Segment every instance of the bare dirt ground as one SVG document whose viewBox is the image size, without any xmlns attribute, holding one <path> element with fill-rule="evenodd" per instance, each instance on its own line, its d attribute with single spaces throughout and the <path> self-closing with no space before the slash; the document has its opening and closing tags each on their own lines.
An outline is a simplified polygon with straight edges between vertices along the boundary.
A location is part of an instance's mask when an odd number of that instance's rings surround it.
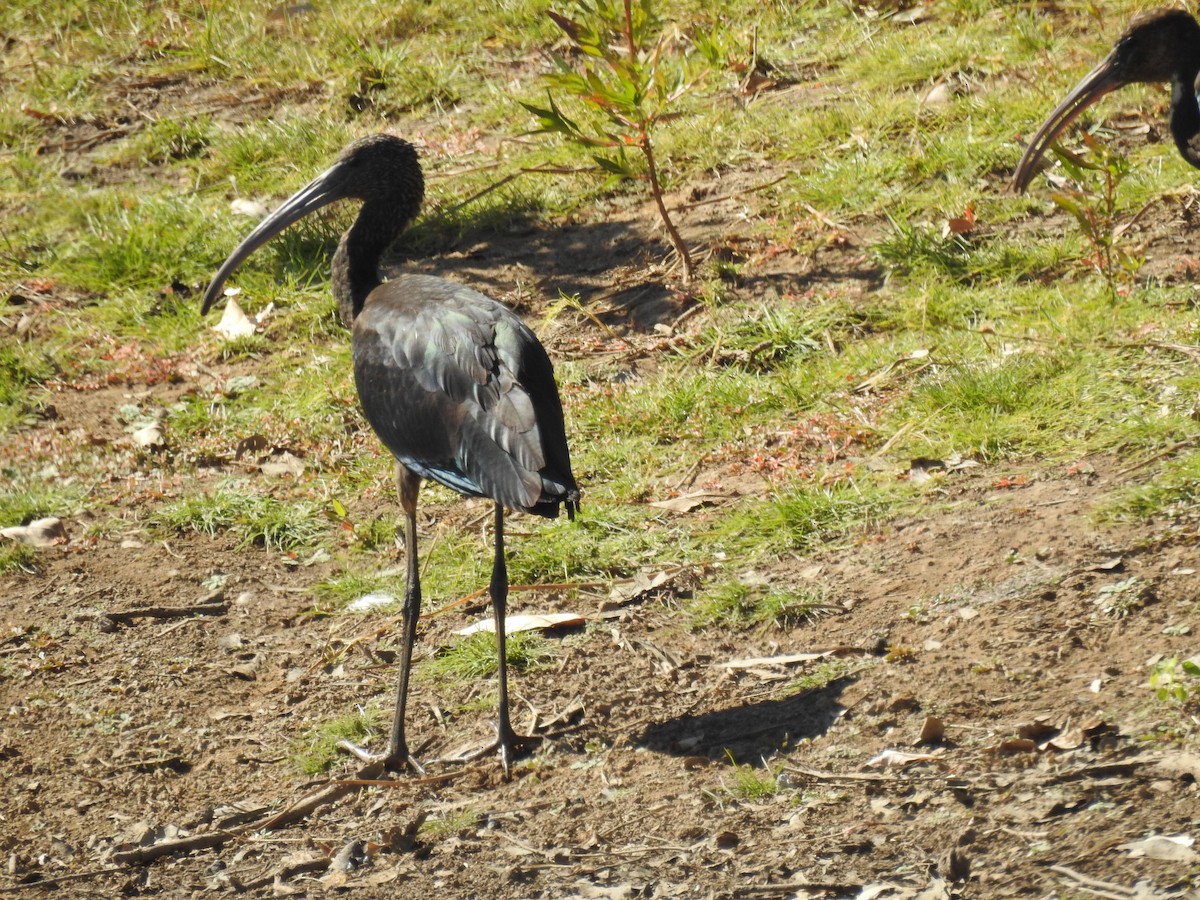
<svg viewBox="0 0 1200 900">
<path fill-rule="evenodd" d="M 1157 464 L 1099 457 L 1061 466 L 946 471 L 938 505 L 873 529 L 850 547 L 791 558 L 757 574 L 777 584 L 817 583 L 827 589 L 832 614 L 800 626 L 714 634 L 682 628 L 676 609 L 706 572 L 662 567 L 657 584 L 514 596 L 514 610 L 571 610 L 588 618 L 588 627 L 557 635 L 557 664 L 515 676 L 516 727 L 546 735 L 539 750 L 505 782 L 493 758 L 375 784 L 353 783 L 360 765 L 348 761 L 328 778 L 305 780 L 288 761 L 296 735 L 393 689 L 391 616 L 313 618 L 310 588 L 328 571 L 225 541 L 189 536 L 165 543 L 83 538 L 86 510 L 68 517 L 69 541 L 40 555 L 40 572 L 2 577 L 0 768 L 0 891 L 11 895 L 282 896 L 344 891 L 359 896 L 681 898 L 1190 896 L 1198 858 L 1186 844 L 1146 838 L 1196 832 L 1200 759 L 1183 740 L 1196 726 L 1187 710 L 1155 700 L 1146 683 L 1157 655 L 1189 656 L 1199 567 L 1194 526 L 1162 523 L 1138 530 L 1097 527 L 1090 512 L 1118 484 L 1151 478 Z M 635 209 L 465 247 L 418 264 L 535 306 L 517 284 L 611 296 L 611 320 L 627 329 L 630 360 L 652 364 L 657 324 L 674 320 L 685 308 L 640 268 L 661 251 L 638 238 L 653 231 L 647 210 Z M 853 298 L 881 288 L 853 233 L 812 260 L 738 245 L 750 261 L 738 290 L 775 298 L 834 283 Z M 55 399 L 56 415 L 19 436 L 28 453 L 83 440 L 125 440 L 113 412 L 131 394 L 171 400 L 190 386 L 132 379 L 86 392 L 65 387 Z M 414 740 L 428 759 L 489 736 L 490 712 L 447 714 L 467 701 L 418 679 L 409 708 Z M 1159 274 L 1188 271 L 1192 260 L 1163 240 L 1179 211 L 1171 203 L 1141 221 Z M 427 656 L 484 609 L 458 607 L 423 622 L 419 651 Z M 485 509 L 469 502 L 425 505 L 424 546 L 437 529 L 464 527 Z M 719 202 L 688 220 L 692 240 L 728 240 Z M 696 483 L 763 487 L 729 461 L 714 461 Z M 755 800 L 737 787 L 747 770 L 784 787 Z M 796 692 L 795 680 L 836 663 L 840 675 L 823 687 Z M 514 520 L 513 555 L 544 526 Z M 145 478 L 144 508 L 154 506 L 153 477 L 131 455 L 131 477 Z M 207 358 L 196 378 L 224 378 L 222 363 Z M 199 604 L 206 614 L 180 617 L 171 611 Z M 563 335 L 547 336 L 554 353 L 568 346 Z"/>
</svg>

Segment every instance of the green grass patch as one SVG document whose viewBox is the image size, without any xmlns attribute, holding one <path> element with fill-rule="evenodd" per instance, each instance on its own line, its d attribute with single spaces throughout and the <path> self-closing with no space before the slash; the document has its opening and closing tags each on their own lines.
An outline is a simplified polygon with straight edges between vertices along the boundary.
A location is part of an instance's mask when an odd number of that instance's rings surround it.
<svg viewBox="0 0 1200 900">
<path fill-rule="evenodd" d="M 456 642 L 421 667 L 422 673 L 444 683 L 471 682 L 490 677 L 499 671 L 495 634 L 479 632 Z M 530 632 L 519 632 L 506 637 L 506 663 L 512 671 L 524 671 L 547 664 L 555 656 L 552 644 L 541 636 Z"/>
<path fill-rule="evenodd" d="M 905 498 L 903 492 L 897 488 L 843 481 L 829 487 L 799 485 L 782 488 L 766 499 L 739 508 L 719 524 L 724 546 L 751 557 L 764 552 L 778 554 L 788 551 L 808 552 L 867 527 L 887 515 Z"/>
<path fill-rule="evenodd" d="M 291 764 L 302 773 L 309 776 L 319 775 L 333 767 L 344 754 L 338 748 L 339 741 L 347 740 L 357 744 L 366 744 L 381 737 L 378 731 L 382 722 L 382 716 L 376 709 L 362 709 L 318 725 L 308 731 L 293 743 L 290 755 Z"/>
<path fill-rule="evenodd" d="M 32 547 L 22 542 L 0 539 L 0 574 L 21 571 L 28 573 L 36 572 L 37 551 Z"/>
<path fill-rule="evenodd" d="M 1200 518 L 1200 452 L 1192 451 L 1171 461 L 1148 482 L 1125 487 L 1114 494 L 1107 503 L 1096 512 L 1100 522 L 1134 522 L 1159 517 L 1175 521 L 1193 522 Z"/>
<path fill-rule="evenodd" d="M 73 513 L 83 498 L 84 490 L 77 486 L 65 486 L 38 479 L 28 479 L 17 485 L 11 484 L 0 496 L 0 528 L 27 524 L 34 520 L 51 516 L 65 517 Z M 18 474 L 18 470 L 8 468 L 0 463 L 0 476 L 11 477 Z"/>
<path fill-rule="evenodd" d="M 732 781 L 726 788 L 735 799 L 751 802 L 764 801 L 773 797 L 783 789 L 779 779 L 782 763 L 773 767 L 764 764 L 760 769 L 748 764 L 738 764 L 731 753 L 726 751 L 731 766 L 730 773 Z"/>
<path fill-rule="evenodd" d="M 817 618 L 829 612 L 827 598 L 821 590 L 813 588 L 789 588 L 733 580 L 703 588 L 688 604 L 687 610 L 691 618 L 691 628 L 698 629 L 756 624 L 789 628 Z"/>
<path fill-rule="evenodd" d="M 313 612 L 318 613 L 331 613 L 341 610 L 354 601 L 368 594 L 384 592 L 399 598 L 403 597 L 405 582 L 403 575 L 389 575 L 366 573 L 359 571 L 357 567 L 350 567 L 350 571 L 320 582 L 312 589 L 317 600 Z"/>
<path fill-rule="evenodd" d="M 6 342 L 0 345 L 0 436 L 19 425 L 31 422 L 40 404 L 37 390 L 40 385 L 57 373 L 57 366 L 39 347 L 26 344 Z"/>
<path fill-rule="evenodd" d="M 469 806 L 454 810 L 445 811 L 436 817 L 427 819 L 423 822 L 419 830 L 419 834 L 429 839 L 435 840 L 454 836 L 477 828 L 480 823 L 481 815 L 478 810 Z"/>
<path fill-rule="evenodd" d="M 150 517 L 149 524 L 154 527 L 179 533 L 190 531 L 212 537 L 224 533 L 231 533 L 238 541 L 238 548 L 257 546 L 285 553 L 315 546 L 328 532 L 330 527 L 324 515 L 311 502 L 303 501 L 286 502 L 252 492 L 247 483 L 231 483 L 217 487 L 211 493 L 195 495 L 167 504 Z"/>
<path fill-rule="evenodd" d="M 821 663 L 811 672 L 805 674 L 791 683 L 791 687 L 795 693 L 799 693 L 822 690 L 840 679 L 845 677 L 864 664 L 859 661 L 853 661 L 845 659 L 836 658 Z"/>
</svg>

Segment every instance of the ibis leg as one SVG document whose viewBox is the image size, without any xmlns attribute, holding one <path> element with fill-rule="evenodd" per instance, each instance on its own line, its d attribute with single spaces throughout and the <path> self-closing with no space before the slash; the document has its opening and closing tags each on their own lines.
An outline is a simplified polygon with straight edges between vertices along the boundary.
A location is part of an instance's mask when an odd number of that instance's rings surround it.
<svg viewBox="0 0 1200 900">
<path fill-rule="evenodd" d="M 496 741 L 464 758 L 476 759 L 498 748 L 506 777 L 510 773 L 511 765 L 516 753 L 526 749 L 536 742 L 537 738 L 517 735 L 511 725 L 508 696 L 505 623 L 508 582 L 504 548 L 504 507 L 498 502 L 495 506 L 495 554 L 490 589 L 490 597 L 492 601 L 498 658 L 498 687 L 499 693 L 497 731 Z"/>
<path fill-rule="evenodd" d="M 425 771 L 419 761 L 410 754 L 405 733 L 406 706 L 413 650 L 421 603 L 416 528 L 416 508 L 421 478 L 397 463 L 397 484 L 401 505 L 405 515 L 405 547 L 407 580 L 401 615 L 401 644 L 400 665 L 394 714 L 390 737 L 386 750 L 381 754 L 373 754 L 346 741 L 341 742 L 341 746 L 365 761 L 383 760 L 386 768 L 396 771 L 409 767 L 421 772 Z"/>
<path fill-rule="evenodd" d="M 505 625 L 508 584 L 503 535 L 504 513 L 502 504 L 495 503 L 495 554 L 490 589 L 496 637 L 498 660 L 498 687 L 499 695 L 498 708 L 497 741 L 505 773 L 509 771 L 512 756 L 517 739 L 510 722 L 507 676 L 506 639 Z"/>
</svg>

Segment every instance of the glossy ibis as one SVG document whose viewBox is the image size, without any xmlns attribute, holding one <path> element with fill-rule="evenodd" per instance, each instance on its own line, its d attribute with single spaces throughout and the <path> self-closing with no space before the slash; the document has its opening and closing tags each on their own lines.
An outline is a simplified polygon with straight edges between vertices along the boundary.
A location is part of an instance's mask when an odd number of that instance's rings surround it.
<svg viewBox="0 0 1200 900">
<path fill-rule="evenodd" d="M 223 282 L 254 250 L 307 214 L 345 197 L 363 201 L 356 219 L 341 238 L 332 261 L 332 288 L 343 323 L 351 328 L 355 384 L 365 417 L 397 462 L 398 493 L 405 518 L 406 588 L 402 610 L 402 648 L 394 718 L 389 743 L 380 755 L 351 747 L 365 761 L 382 760 L 388 769 L 421 766 L 410 754 L 404 731 L 410 669 L 420 605 L 416 510 L 421 479 L 432 479 L 464 495 L 490 498 L 494 503 L 494 561 L 490 587 L 499 659 L 499 712 L 496 741 L 474 757 L 498 748 L 506 774 L 516 749 L 527 741 L 515 734 L 509 720 L 504 624 L 508 585 L 503 536 L 505 507 L 553 518 L 563 505 L 573 518 L 580 494 L 571 470 L 562 408 L 549 357 L 532 331 L 506 306 L 474 290 L 438 277 L 406 274 L 384 283 L 378 273 L 381 254 L 416 216 L 423 196 L 423 177 L 414 146 L 399 138 L 381 133 L 351 142 L 329 169 L 297 192 L 255 228 L 224 261 L 204 295 L 203 313 L 221 296 Z"/>
<path fill-rule="evenodd" d="M 1171 83 L 1170 129 L 1179 152 L 1187 162 L 1200 169 L 1200 112 L 1196 92 L 1196 81 L 1200 71 L 1200 26 L 1192 15 L 1182 9 L 1161 9 L 1135 18 L 1117 41 L 1112 50 L 1067 96 L 1051 113 L 1030 143 L 1015 172 L 1012 183 L 1015 190 L 1024 191 L 1033 176 L 1036 164 L 1051 142 L 1085 109 L 1110 92 L 1133 83 Z"/>
</svg>

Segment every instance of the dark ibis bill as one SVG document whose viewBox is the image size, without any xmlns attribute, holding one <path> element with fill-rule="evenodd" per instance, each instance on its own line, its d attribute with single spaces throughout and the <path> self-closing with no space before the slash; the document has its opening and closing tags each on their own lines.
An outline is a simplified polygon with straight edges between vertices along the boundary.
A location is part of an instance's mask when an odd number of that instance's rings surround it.
<svg viewBox="0 0 1200 900">
<path fill-rule="evenodd" d="M 1037 164 L 1050 144 L 1087 108 L 1109 93 L 1124 86 L 1127 82 L 1118 72 L 1116 57 L 1114 52 L 1103 60 L 1086 76 L 1075 87 L 1049 115 L 1031 141 L 1014 173 L 1011 186 L 1018 194 L 1026 189 L 1035 172 Z"/>
<path fill-rule="evenodd" d="M 202 314 L 206 314 L 221 295 L 225 281 L 249 255 L 290 225 L 312 212 L 346 196 L 343 191 L 336 189 L 334 175 L 339 168 L 335 165 L 295 193 L 278 208 L 259 223 L 257 227 L 235 248 L 216 273 L 203 298 Z"/>
</svg>

